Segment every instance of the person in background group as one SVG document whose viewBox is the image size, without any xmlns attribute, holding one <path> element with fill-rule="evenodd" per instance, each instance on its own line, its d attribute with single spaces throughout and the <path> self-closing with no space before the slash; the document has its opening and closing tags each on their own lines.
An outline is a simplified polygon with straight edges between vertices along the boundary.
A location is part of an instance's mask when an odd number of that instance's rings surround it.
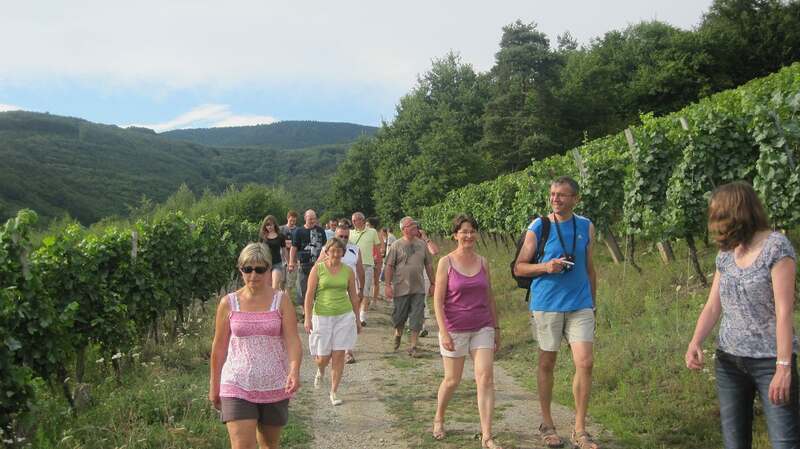
<svg viewBox="0 0 800 449">
<path fill-rule="evenodd" d="M 346 250 L 346 241 L 335 238 L 326 243 L 325 250 L 326 256 L 324 260 L 315 264 L 309 273 L 308 288 L 305 304 L 305 313 L 304 326 L 309 335 L 309 347 L 318 367 L 314 382 L 315 388 L 320 388 L 325 369 L 330 363 L 331 371 L 330 402 L 335 406 L 342 404 L 342 400 L 338 398 L 337 393 L 344 367 L 345 351 L 353 349 L 356 343 L 357 335 L 361 330 L 359 314 L 359 303 L 355 283 L 355 276 L 352 270 L 341 262 Z"/>
<path fill-rule="evenodd" d="M 597 279 L 592 259 L 592 246 L 594 239 L 594 226 L 589 219 L 572 213 L 580 198 L 578 183 L 570 177 L 560 177 L 550 184 L 550 201 L 553 212 L 548 216 L 551 228 L 547 242 L 540 242 L 545 222 L 539 218 L 530 224 L 514 268 L 517 276 L 536 276 L 532 282 L 530 307 L 535 325 L 535 335 L 539 345 L 538 375 L 537 382 L 543 421 L 539 428 L 544 444 L 549 447 L 562 447 L 564 443 L 556 431 L 551 412 L 552 393 L 556 358 L 563 338 L 569 342 L 575 368 L 573 391 L 576 412 L 574 429 L 571 440 L 574 446 L 581 449 L 598 449 L 598 445 L 586 430 L 586 421 L 592 378 Z M 540 263 L 531 263 L 540 243 L 545 247 Z"/>
<path fill-rule="evenodd" d="M 288 402 L 299 387 L 299 373 L 302 355 L 294 308 L 284 292 L 273 289 L 270 276 L 271 256 L 267 247 L 261 243 L 251 243 L 239 254 L 238 267 L 244 282 L 244 287 L 221 298 L 217 307 L 214 337 L 211 350 L 209 399 L 217 410 L 221 410 L 221 420 L 226 424 L 233 449 L 260 447 L 274 449 L 279 447 L 281 429 L 288 421 Z"/>
<path fill-rule="evenodd" d="M 273 289 L 280 290 L 283 282 L 285 264 L 288 259 L 285 237 L 279 230 L 276 218 L 271 215 L 267 215 L 262 222 L 260 230 L 260 236 L 261 242 L 266 244 L 269 248 L 272 256 L 272 285 Z"/>
<path fill-rule="evenodd" d="M 325 227 L 325 231 L 326 237 L 329 240 L 335 236 L 335 232 L 338 222 L 336 219 L 330 219 L 327 223 Z"/>
<path fill-rule="evenodd" d="M 381 266 L 382 261 L 379 257 L 376 261 L 373 255 L 373 251 L 376 247 L 379 253 L 380 249 L 380 240 L 376 230 L 366 226 L 366 222 L 364 214 L 360 212 L 354 212 L 351 217 L 354 228 L 350 232 L 350 238 L 349 242 L 358 246 L 361 251 L 362 262 L 364 266 L 365 278 L 365 283 L 359 286 L 364 301 L 361 304 L 361 325 L 366 327 L 367 313 L 370 302 L 374 297 L 374 291 L 373 293 L 375 266 Z"/>
<path fill-rule="evenodd" d="M 438 255 L 439 251 L 438 245 L 431 239 L 430 239 L 425 231 L 419 228 L 417 237 L 425 242 L 426 248 L 432 257 Z M 418 336 L 425 337 L 429 334 L 425 326 L 425 321 L 430 315 L 427 301 L 424 302 L 425 307 L 423 313 L 423 325 Z M 433 284 L 425 272 L 425 280 L 426 290 Z"/>
<path fill-rule="evenodd" d="M 280 226 L 279 231 L 284 237 L 286 245 L 287 254 L 291 251 L 292 234 L 297 225 L 298 213 L 293 210 L 289 210 L 287 214 L 287 224 Z M 283 272 L 284 275 L 282 280 L 281 289 L 288 291 L 289 287 L 296 285 L 297 281 L 297 275 L 296 271 L 288 271 L 288 265 L 285 265 Z M 284 260 L 288 263 L 288 258 Z"/>
<path fill-rule="evenodd" d="M 375 230 L 379 244 L 373 247 L 373 259 L 375 263 L 373 267 L 373 274 L 372 276 L 373 282 L 369 290 L 373 293 L 373 298 L 378 299 L 380 296 L 379 286 L 380 288 L 380 274 L 383 264 L 383 259 L 384 257 L 382 253 L 383 242 L 380 236 L 380 220 L 376 217 L 369 217 L 367 220 L 367 227 L 371 229 Z"/>
<path fill-rule="evenodd" d="M 356 281 L 357 285 L 364 285 L 364 270 L 359 247 L 353 244 L 347 243 L 342 261 L 346 265 L 356 274 Z M 337 223 L 335 237 L 345 242 L 348 242 L 350 230 L 352 226 L 347 219 L 343 219 Z M 347 350 L 345 353 L 345 363 L 350 364 L 355 363 L 355 359 L 353 350 Z M 324 249 L 321 258 L 328 257 Z M 359 302 L 364 298 L 359 290 Z"/>
<path fill-rule="evenodd" d="M 453 219 L 452 234 L 458 248 L 439 260 L 434 291 L 434 308 L 439 330 L 439 340 L 444 370 L 444 378 L 438 390 L 436 414 L 433 423 L 433 437 L 438 440 L 445 439 L 444 425 L 446 408 L 462 377 L 466 355 L 469 354 L 473 361 L 477 393 L 478 412 L 480 417 L 483 448 L 501 449 L 492 436 L 492 418 L 494 407 L 494 390 L 493 373 L 494 353 L 498 350 L 500 342 L 500 328 L 486 260 L 475 252 L 475 245 L 478 238 L 478 224 L 471 216 L 459 215 Z"/>
<path fill-rule="evenodd" d="M 417 344 L 418 336 L 423 324 L 426 292 L 423 272 L 427 272 L 428 278 L 435 283 L 435 279 L 432 270 L 432 258 L 426 247 L 425 243 L 417 237 L 418 233 L 417 223 L 410 217 L 404 217 L 400 222 L 400 226 L 403 237 L 392 244 L 388 251 L 385 275 L 385 292 L 387 299 L 392 300 L 394 308 L 392 318 L 394 329 L 394 350 L 399 349 L 401 338 L 407 319 L 411 329 L 410 346 L 407 353 L 412 357 L 417 357 Z M 433 295 L 433 283 L 428 290 L 428 294 Z"/>
<path fill-rule="evenodd" d="M 292 244 L 289 257 L 289 264 L 287 268 L 289 272 L 297 270 L 297 290 L 295 298 L 297 304 L 305 311 L 304 301 L 306 296 L 308 277 L 312 268 L 316 262 L 327 240 L 325 236 L 324 229 L 317 224 L 317 216 L 314 210 L 308 209 L 304 215 L 304 226 L 295 228 L 292 234 Z"/>
<path fill-rule="evenodd" d="M 715 361 L 715 368 L 723 442 L 726 449 L 748 449 L 752 447 L 753 405 L 756 393 L 760 396 L 772 449 L 800 449 L 800 407 L 798 397 L 797 351 L 800 347 L 793 329 L 796 267 L 796 253 L 786 235 L 770 230 L 764 209 L 754 189 L 744 181 L 719 186 L 712 194 L 708 214 L 708 230 L 720 248 L 716 261 L 716 270 L 708 299 L 700 315 L 685 356 L 687 368 L 700 370 L 704 365 L 703 342 L 721 317 Z"/>
<path fill-rule="evenodd" d="M 386 256 L 389 248 L 397 239 L 392 232 L 391 227 L 383 227 L 379 234 L 382 244 L 381 255 L 384 262 L 380 267 L 381 272 L 379 277 L 380 282 L 385 282 L 385 266 Z M 376 293 L 376 297 L 379 295 Z"/>
</svg>

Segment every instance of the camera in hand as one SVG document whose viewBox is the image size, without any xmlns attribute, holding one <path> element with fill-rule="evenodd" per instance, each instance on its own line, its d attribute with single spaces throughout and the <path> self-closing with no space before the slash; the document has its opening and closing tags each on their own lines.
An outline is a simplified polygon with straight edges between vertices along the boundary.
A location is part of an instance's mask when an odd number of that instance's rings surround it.
<svg viewBox="0 0 800 449">
<path fill-rule="evenodd" d="M 565 259 L 562 263 L 562 271 L 565 272 L 569 272 L 574 269 L 575 260 L 575 256 L 573 255 L 562 255 L 561 258 Z"/>
</svg>

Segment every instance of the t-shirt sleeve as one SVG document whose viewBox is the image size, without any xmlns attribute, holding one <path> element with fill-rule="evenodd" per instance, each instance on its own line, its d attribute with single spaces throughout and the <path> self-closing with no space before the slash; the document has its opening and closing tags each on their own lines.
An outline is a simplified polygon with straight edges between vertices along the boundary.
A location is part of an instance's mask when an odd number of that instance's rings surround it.
<svg viewBox="0 0 800 449">
<path fill-rule="evenodd" d="M 527 230 L 535 233 L 537 241 L 541 240 L 542 230 L 542 222 L 541 218 L 535 218 L 528 227 Z"/>
<path fill-rule="evenodd" d="M 300 240 L 300 228 L 298 227 L 291 231 L 291 238 L 292 246 L 293 246 L 299 249 L 302 247 L 302 243 Z"/>
<path fill-rule="evenodd" d="M 393 244 L 389 246 L 387 253 L 386 260 L 386 265 L 390 266 L 394 268 L 395 268 L 396 264 L 396 257 L 397 249 L 396 251 L 396 246 L 393 242 Z"/>
<path fill-rule="evenodd" d="M 770 249 L 770 256 L 767 263 L 770 269 L 781 260 L 788 257 L 796 261 L 796 253 L 790 241 L 785 235 L 776 232 L 774 242 Z"/>
</svg>

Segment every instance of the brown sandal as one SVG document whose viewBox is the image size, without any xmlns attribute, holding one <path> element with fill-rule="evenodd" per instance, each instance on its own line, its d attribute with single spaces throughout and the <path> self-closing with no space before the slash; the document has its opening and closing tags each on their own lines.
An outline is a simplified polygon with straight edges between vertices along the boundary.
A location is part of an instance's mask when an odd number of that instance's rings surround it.
<svg viewBox="0 0 800 449">
<path fill-rule="evenodd" d="M 591 436 L 588 432 L 584 431 L 577 432 L 573 431 L 572 437 L 571 439 L 574 446 L 579 449 L 598 449 L 601 447 L 593 441 Z"/>
<path fill-rule="evenodd" d="M 564 446 L 564 442 L 562 438 L 558 435 L 554 426 L 546 426 L 543 422 L 539 427 L 539 431 L 542 439 L 545 445 L 549 448 L 560 448 Z"/>
</svg>

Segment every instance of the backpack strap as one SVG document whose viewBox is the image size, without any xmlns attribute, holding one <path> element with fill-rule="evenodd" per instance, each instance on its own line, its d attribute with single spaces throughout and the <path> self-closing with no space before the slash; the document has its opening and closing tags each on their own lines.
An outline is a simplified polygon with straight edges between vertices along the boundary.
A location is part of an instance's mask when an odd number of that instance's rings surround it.
<svg viewBox="0 0 800 449">
<path fill-rule="evenodd" d="M 551 227 L 551 222 L 548 216 L 545 215 L 539 218 L 542 222 L 542 227 L 541 238 L 537 242 L 537 248 L 535 256 L 534 261 L 541 262 L 542 257 L 543 258 L 545 247 L 549 238 L 550 231 Z"/>
</svg>

